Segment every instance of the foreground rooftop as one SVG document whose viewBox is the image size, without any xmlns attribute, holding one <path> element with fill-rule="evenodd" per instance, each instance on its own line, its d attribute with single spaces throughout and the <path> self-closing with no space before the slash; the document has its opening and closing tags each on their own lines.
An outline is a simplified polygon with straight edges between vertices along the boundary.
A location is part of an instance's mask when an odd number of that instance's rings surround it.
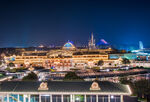
<svg viewBox="0 0 150 102">
<path fill-rule="evenodd" d="M 45 82 L 27 81 L 9 81 L 5 82 L 1 82 L 0 85 L 0 93 L 5 92 L 12 92 L 10 93 L 17 92 L 36 92 L 53 92 L 57 93 L 62 92 L 69 93 L 67 92 L 80 93 L 110 93 L 119 94 L 130 95 L 131 93 L 130 89 L 128 85 L 124 85 L 116 83 L 109 82 L 105 81 L 92 82 L 82 81 L 51 81 Z M 91 88 L 91 87 L 95 88 L 93 91 Z M 43 88 L 41 89 L 39 91 L 39 88 Z"/>
</svg>

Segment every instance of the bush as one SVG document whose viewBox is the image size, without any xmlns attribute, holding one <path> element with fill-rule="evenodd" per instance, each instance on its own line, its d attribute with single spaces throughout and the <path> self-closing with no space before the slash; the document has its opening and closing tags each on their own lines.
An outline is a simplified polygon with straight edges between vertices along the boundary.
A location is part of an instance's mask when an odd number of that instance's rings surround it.
<svg viewBox="0 0 150 102">
<path fill-rule="evenodd" d="M 146 100 L 148 99 L 148 96 L 150 96 L 150 84 L 149 80 L 146 80 L 142 79 L 144 80 L 132 81 L 127 79 L 127 77 L 122 77 L 124 78 L 120 78 L 120 83 L 125 84 L 131 85 L 130 86 L 132 90 L 132 95 L 136 95 L 139 99 Z M 149 102 L 148 100 L 147 102 Z"/>
<path fill-rule="evenodd" d="M 104 63 L 104 61 L 103 60 L 99 60 L 97 64 L 98 66 L 102 66 Z"/>
<path fill-rule="evenodd" d="M 16 72 L 16 68 L 11 69 L 8 67 L 7 66 L 6 70 L 13 73 Z"/>
<path fill-rule="evenodd" d="M 11 62 L 11 63 L 8 64 L 9 67 L 15 67 L 15 64 Z"/>
<path fill-rule="evenodd" d="M 91 69 L 99 70 L 101 68 L 99 67 L 94 67 Z"/>
<path fill-rule="evenodd" d="M 78 76 L 77 76 L 75 72 L 69 72 L 65 75 L 64 80 L 71 80 L 69 81 L 74 80 L 83 80 L 83 78 L 82 78 Z"/>
<path fill-rule="evenodd" d="M 29 73 L 27 76 L 23 77 L 23 79 L 21 80 L 26 81 L 37 81 L 38 80 L 38 76 L 33 72 Z"/>
<path fill-rule="evenodd" d="M 141 66 L 139 67 L 142 69 L 145 67 Z"/>
<path fill-rule="evenodd" d="M 129 59 L 125 58 L 123 58 L 122 63 L 125 64 L 130 64 L 131 63 Z"/>
<path fill-rule="evenodd" d="M 11 68 L 7 67 L 6 70 L 13 73 L 15 72 L 19 72 L 25 70 L 23 69 L 27 69 L 23 67 L 10 69 Z"/>
</svg>

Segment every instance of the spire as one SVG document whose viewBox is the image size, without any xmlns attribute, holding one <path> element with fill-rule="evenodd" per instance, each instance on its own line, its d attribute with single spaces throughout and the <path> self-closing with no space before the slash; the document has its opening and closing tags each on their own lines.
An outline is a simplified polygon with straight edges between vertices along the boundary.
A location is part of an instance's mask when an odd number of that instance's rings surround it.
<svg viewBox="0 0 150 102">
<path fill-rule="evenodd" d="M 89 44 L 89 49 L 95 49 L 96 48 L 95 45 L 95 40 L 93 35 L 93 31 L 91 34 L 91 39 L 89 41 L 88 46 Z"/>
</svg>

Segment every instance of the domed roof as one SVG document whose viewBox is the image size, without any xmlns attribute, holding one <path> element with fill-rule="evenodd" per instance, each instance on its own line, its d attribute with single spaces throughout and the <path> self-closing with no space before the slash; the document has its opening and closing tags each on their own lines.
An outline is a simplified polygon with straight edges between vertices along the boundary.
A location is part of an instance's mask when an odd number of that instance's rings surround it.
<svg viewBox="0 0 150 102">
<path fill-rule="evenodd" d="M 76 49 L 75 48 L 75 47 L 72 43 L 68 41 L 68 42 L 64 44 L 63 49 L 70 50 Z"/>
</svg>

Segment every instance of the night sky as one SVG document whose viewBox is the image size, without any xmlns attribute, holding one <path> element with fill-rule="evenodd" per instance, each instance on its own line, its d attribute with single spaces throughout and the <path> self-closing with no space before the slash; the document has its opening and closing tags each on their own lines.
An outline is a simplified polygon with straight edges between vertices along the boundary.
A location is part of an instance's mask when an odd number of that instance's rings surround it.
<svg viewBox="0 0 150 102">
<path fill-rule="evenodd" d="M 148 0 L 88 0 L 0 0 L 0 47 L 14 47 L 18 46 L 23 47 L 32 46 L 36 46 L 40 44 L 47 45 L 61 45 L 68 41 L 68 40 L 72 41 L 77 45 L 87 44 L 90 36 L 91 32 L 93 32 L 97 43 L 102 38 L 108 42 L 113 45 L 119 45 L 123 44 L 132 45 L 138 45 L 138 41 L 143 41 L 145 47 L 149 47 L 150 45 L 150 1 Z"/>
</svg>

